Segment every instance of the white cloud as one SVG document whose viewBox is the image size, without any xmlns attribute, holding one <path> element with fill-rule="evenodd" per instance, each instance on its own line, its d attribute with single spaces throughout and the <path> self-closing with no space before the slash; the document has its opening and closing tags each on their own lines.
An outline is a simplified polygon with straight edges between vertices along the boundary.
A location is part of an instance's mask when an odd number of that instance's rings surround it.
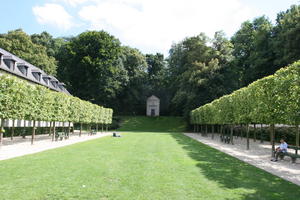
<svg viewBox="0 0 300 200">
<path fill-rule="evenodd" d="M 84 3 L 89 1 L 91 0 L 52 0 L 55 2 L 63 2 L 74 7 L 76 6 Z"/>
<path fill-rule="evenodd" d="M 37 6 L 33 7 L 33 12 L 37 19 L 37 20 L 40 24 L 47 25 L 51 25 L 57 27 L 61 29 L 67 30 L 74 26 L 75 25 L 72 21 L 72 16 L 68 14 L 68 13 L 61 5 L 55 4 L 49 4 L 51 3 L 41 6 Z"/>
<path fill-rule="evenodd" d="M 150 48 L 152 53 L 158 51 L 166 53 L 174 41 L 177 42 L 188 36 L 196 35 L 203 32 L 212 37 L 215 31 L 224 30 L 228 35 L 232 35 L 239 27 L 242 22 L 253 17 L 256 13 L 245 6 L 241 4 L 240 0 L 153 0 L 90 0 L 90 5 L 83 6 L 79 11 L 80 18 L 90 24 L 90 29 L 96 30 L 103 29 L 120 38 L 122 42 L 149 52 Z"/>
</svg>

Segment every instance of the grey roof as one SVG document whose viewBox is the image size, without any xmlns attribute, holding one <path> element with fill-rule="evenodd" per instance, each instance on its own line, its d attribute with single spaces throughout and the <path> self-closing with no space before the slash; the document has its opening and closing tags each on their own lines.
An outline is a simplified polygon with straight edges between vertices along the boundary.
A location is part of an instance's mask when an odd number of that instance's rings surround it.
<svg viewBox="0 0 300 200">
<path fill-rule="evenodd" d="M 42 85 L 51 89 L 59 92 L 63 92 L 69 95 L 71 94 L 66 90 L 65 85 L 64 83 L 59 82 L 56 78 L 45 73 L 44 71 L 37 67 L 14 55 L 1 48 L 0 49 L 0 69 L 9 73 L 17 76 L 32 82 L 38 84 Z M 23 68 L 24 69 L 26 70 L 22 72 Z M 10 67 L 9 64 L 13 64 Z"/>
<path fill-rule="evenodd" d="M 154 100 L 160 101 L 160 99 L 154 95 L 153 95 L 149 97 L 148 96 L 147 101 Z"/>
</svg>

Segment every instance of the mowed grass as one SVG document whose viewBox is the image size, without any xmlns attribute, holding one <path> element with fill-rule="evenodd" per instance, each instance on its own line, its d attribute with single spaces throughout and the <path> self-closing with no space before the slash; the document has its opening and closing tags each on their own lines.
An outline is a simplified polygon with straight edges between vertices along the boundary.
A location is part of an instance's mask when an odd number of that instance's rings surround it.
<svg viewBox="0 0 300 200">
<path fill-rule="evenodd" d="M 154 132 L 181 132 L 185 131 L 186 127 L 186 121 L 181 117 L 171 117 L 161 116 L 157 117 L 137 116 L 134 117 L 130 116 L 122 116 L 121 119 L 121 128 L 118 129 L 118 131 L 133 131 Z"/>
<path fill-rule="evenodd" d="M 211 200 L 218 199 L 222 200 L 227 199 L 251 199 L 255 200 L 260 199 L 273 200 L 280 199 L 297 200 L 300 196 L 300 187 L 247 164 L 178 133 L 166 133 L 132 132 L 130 133 L 122 133 L 123 137 L 119 138 L 106 137 L 70 146 L 4 161 L 0 161 L 0 199 L 10 200 L 28 199 L 32 200 L 41 199 L 45 200 L 82 199 L 119 199 L 123 200 L 150 199 L 190 200 L 199 199 Z"/>
</svg>

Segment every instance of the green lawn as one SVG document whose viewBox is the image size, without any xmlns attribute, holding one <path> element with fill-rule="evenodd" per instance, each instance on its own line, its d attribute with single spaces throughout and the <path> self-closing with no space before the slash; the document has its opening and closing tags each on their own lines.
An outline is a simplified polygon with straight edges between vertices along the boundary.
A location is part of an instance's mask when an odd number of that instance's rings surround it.
<svg viewBox="0 0 300 200">
<path fill-rule="evenodd" d="M 227 199 L 262 199 L 271 200 L 282 199 L 295 200 L 300 198 L 300 187 L 279 178 L 261 170 L 195 141 L 179 133 L 166 133 L 132 132 L 130 133 L 122 133 L 123 137 L 119 138 L 106 137 L 74 145 L 0 162 L 0 199 L 11 200 L 28 199 L 32 200 L 39 199 L 59 200 L 68 199 L 89 199 L 93 200 L 104 199 L 111 199 L 134 200 L 139 199 L 186 200 L 202 199 L 209 200 L 218 199 L 222 200 Z"/>
<path fill-rule="evenodd" d="M 121 128 L 117 129 L 120 131 L 129 131 L 158 132 L 181 132 L 185 131 L 186 127 L 186 123 L 182 117 L 164 117 L 166 116 L 154 117 L 138 116 L 134 117 L 128 116 L 124 116 L 120 118 L 122 119 Z"/>
</svg>

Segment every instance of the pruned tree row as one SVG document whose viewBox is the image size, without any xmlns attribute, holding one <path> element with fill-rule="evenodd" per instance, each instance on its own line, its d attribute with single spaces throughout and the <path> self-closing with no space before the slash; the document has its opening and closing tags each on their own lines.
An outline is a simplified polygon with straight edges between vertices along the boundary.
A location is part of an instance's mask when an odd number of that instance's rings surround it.
<svg viewBox="0 0 300 200">
<path fill-rule="evenodd" d="M 300 112 L 300 61 L 299 61 L 279 70 L 273 75 L 257 80 L 248 86 L 240 89 L 228 95 L 226 95 L 194 110 L 190 114 L 190 120 L 191 124 L 200 125 L 231 125 L 244 124 L 248 127 L 251 124 L 269 124 L 271 128 L 271 134 L 274 134 L 274 124 L 284 124 L 293 125 L 297 128 L 296 145 L 299 146 L 299 134 Z"/>
<path fill-rule="evenodd" d="M 102 124 L 110 124 L 112 121 L 112 116 L 113 112 L 112 109 L 102 107 L 69 95 L 49 90 L 48 88 L 27 82 L 18 78 L 7 75 L 0 75 L 0 111 L 1 127 L 0 132 L 2 138 L 2 134 L 4 119 L 21 120 L 29 120 L 34 122 L 38 121 L 59 122 L 87 123 Z"/>
</svg>

